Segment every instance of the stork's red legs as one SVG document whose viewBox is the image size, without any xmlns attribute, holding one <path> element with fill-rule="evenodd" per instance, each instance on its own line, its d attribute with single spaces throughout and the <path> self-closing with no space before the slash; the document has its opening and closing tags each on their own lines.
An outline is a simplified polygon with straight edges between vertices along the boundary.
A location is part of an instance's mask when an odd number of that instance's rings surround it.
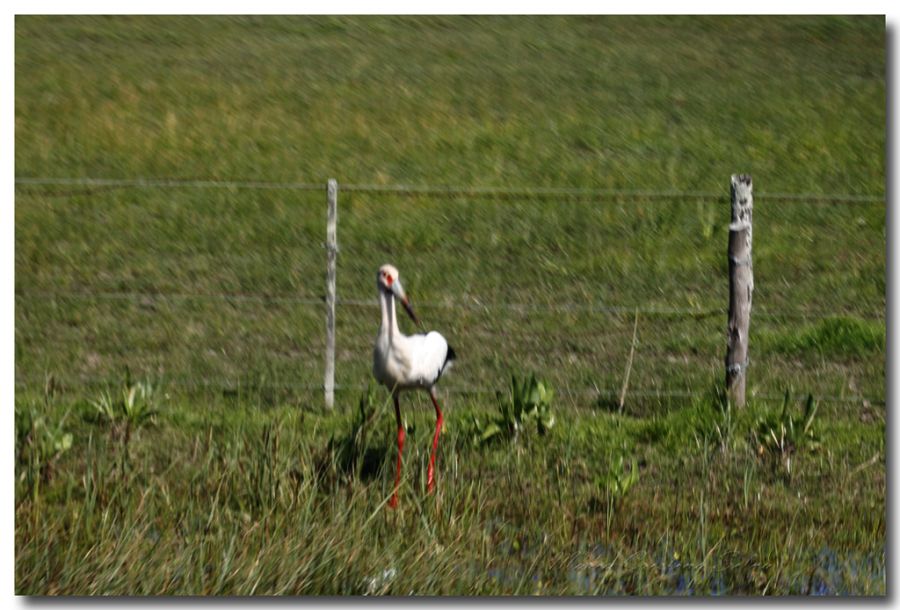
<svg viewBox="0 0 900 610">
<path fill-rule="evenodd" d="M 400 481 L 402 461 L 402 455 L 405 438 L 405 429 L 402 422 L 400 411 L 398 394 L 394 393 L 393 398 L 398 429 L 397 437 L 398 451 L 395 483 L 393 493 L 388 503 L 391 508 L 396 508 L 398 500 L 397 494 Z"/>
<path fill-rule="evenodd" d="M 398 491 L 400 482 L 402 463 L 402 454 L 406 435 L 400 412 L 399 401 L 398 395 L 395 393 L 393 397 L 398 430 L 397 437 L 398 451 L 395 483 L 393 492 L 388 504 L 391 508 L 395 508 L 398 503 Z M 427 474 L 427 492 L 432 492 L 434 488 L 434 467 L 438 442 L 443 422 L 442 412 L 432 388 L 430 394 L 437 416 L 436 426 Z"/>
<path fill-rule="evenodd" d="M 432 387 L 430 394 L 436 412 L 437 418 L 432 450 L 427 475 L 427 491 L 432 493 L 434 486 L 434 466 L 439 437 L 442 427 L 443 418 L 442 413 L 436 398 L 434 391 Z"/>
</svg>

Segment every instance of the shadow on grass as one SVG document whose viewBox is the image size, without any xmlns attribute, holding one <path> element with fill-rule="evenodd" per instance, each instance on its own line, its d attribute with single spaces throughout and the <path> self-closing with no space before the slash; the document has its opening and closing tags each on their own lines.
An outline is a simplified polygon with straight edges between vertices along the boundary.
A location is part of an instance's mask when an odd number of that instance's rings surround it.
<svg viewBox="0 0 900 610">
<path fill-rule="evenodd" d="M 355 480 L 370 482 L 380 476 L 388 458 L 391 448 L 389 443 L 379 429 L 385 405 L 377 400 L 375 390 L 371 385 L 367 392 L 360 397 L 357 409 L 348 427 L 332 434 L 326 446 L 319 451 L 316 460 L 316 472 L 320 482 L 329 487 L 341 481 Z"/>
</svg>

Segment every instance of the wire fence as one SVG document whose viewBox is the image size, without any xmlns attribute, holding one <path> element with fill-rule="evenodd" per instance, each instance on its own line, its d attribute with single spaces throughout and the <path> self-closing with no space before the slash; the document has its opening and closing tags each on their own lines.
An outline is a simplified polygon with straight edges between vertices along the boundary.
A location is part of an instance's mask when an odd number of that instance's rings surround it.
<svg viewBox="0 0 900 610">
<path fill-rule="evenodd" d="M 158 300 L 184 301 L 201 300 L 267 303 L 272 302 L 294 303 L 300 305 L 320 305 L 325 303 L 325 297 L 303 297 L 286 294 L 165 293 L 153 292 L 65 292 L 30 291 L 15 293 L 15 298 L 21 300 L 43 299 L 48 300 L 124 300 L 149 303 Z M 460 302 L 417 302 L 417 306 L 454 309 L 487 310 L 491 309 L 518 312 L 524 312 L 540 310 L 559 313 L 582 312 L 595 314 L 628 315 L 701 318 L 724 315 L 728 312 L 725 307 L 707 309 L 687 308 L 642 307 L 562 304 L 541 305 L 525 303 L 501 303 Z M 818 309 L 809 309 L 800 311 L 753 311 L 753 318 L 799 320 L 815 320 L 830 317 L 844 313 L 871 320 L 885 320 L 885 311 L 841 311 Z M 338 306 L 372 308 L 380 307 L 377 299 L 347 299 L 337 298 Z"/>
<path fill-rule="evenodd" d="M 501 188 L 479 187 L 389 185 L 359 184 L 340 184 L 343 192 L 398 194 L 421 196 L 497 198 L 573 198 L 663 200 L 681 199 L 720 200 L 724 193 L 709 191 L 568 188 Z M 21 186 L 66 186 L 124 188 L 148 188 L 152 189 L 177 188 L 318 191 L 324 192 L 326 186 L 314 183 L 225 180 L 185 180 L 146 178 L 124 179 L 30 177 L 16 177 L 15 184 Z M 774 193 L 758 192 L 756 197 L 773 201 L 833 203 L 884 203 L 885 195 L 860 194 L 808 193 Z M 71 195 L 70 191 L 50 191 L 42 194 L 66 196 Z"/>
<path fill-rule="evenodd" d="M 373 274 L 384 261 L 396 264 L 422 319 L 447 337 L 461 358 L 440 391 L 461 396 L 491 394 L 505 387 L 510 372 L 536 371 L 574 406 L 594 405 L 618 397 L 636 315 L 639 333 L 628 393 L 632 400 L 688 399 L 707 394 L 724 370 L 728 193 L 562 188 L 488 188 L 341 184 L 339 189 L 336 391 L 361 392 L 371 376 L 371 346 L 379 321 Z M 74 389 L 114 383 L 123 372 L 158 377 L 180 388 L 271 388 L 314 398 L 322 390 L 325 338 L 325 185 L 294 182 L 20 177 L 16 179 L 16 376 L 19 389 L 40 388 L 50 373 L 59 385 Z M 865 194 L 762 193 L 756 192 L 755 289 L 751 347 L 750 393 L 761 400 L 775 399 L 788 386 L 834 401 L 884 404 L 884 196 Z M 836 318 L 867 321 L 882 331 L 882 343 L 860 353 L 825 352 L 806 346 Z"/>
</svg>

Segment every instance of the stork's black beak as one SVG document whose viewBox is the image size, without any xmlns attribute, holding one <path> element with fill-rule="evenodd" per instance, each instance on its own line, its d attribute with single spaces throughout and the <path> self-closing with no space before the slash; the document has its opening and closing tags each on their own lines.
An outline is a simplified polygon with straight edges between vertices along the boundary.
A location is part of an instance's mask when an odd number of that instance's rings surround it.
<svg viewBox="0 0 900 610">
<path fill-rule="evenodd" d="M 408 298 L 404 294 L 404 297 L 400 300 L 408 314 L 417 326 L 421 327 L 422 325 L 420 321 L 416 315 L 410 303 Z"/>
<path fill-rule="evenodd" d="M 406 311 L 415 324 L 420 327 L 422 326 L 420 321 L 415 313 L 403 288 L 398 279 L 393 282 L 391 286 L 391 289 L 395 296 L 400 300 Z"/>
</svg>

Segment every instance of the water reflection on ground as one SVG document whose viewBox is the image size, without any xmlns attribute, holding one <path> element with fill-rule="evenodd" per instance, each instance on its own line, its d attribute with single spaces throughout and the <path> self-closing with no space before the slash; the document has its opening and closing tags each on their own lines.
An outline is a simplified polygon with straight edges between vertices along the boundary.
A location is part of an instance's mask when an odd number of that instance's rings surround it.
<svg viewBox="0 0 900 610">
<path fill-rule="evenodd" d="M 756 594 L 766 590 L 766 584 L 771 578 L 752 567 L 752 562 L 718 558 L 712 553 L 704 565 L 687 562 L 670 548 L 659 550 L 652 558 L 625 557 L 600 543 L 586 548 L 563 572 L 540 565 L 540 540 L 515 539 L 501 541 L 497 549 L 502 560 L 480 572 L 490 581 L 504 590 L 523 595 L 541 594 L 549 579 L 554 581 L 553 590 L 558 592 L 561 578 L 565 580 L 569 591 L 575 595 L 692 595 L 711 596 Z M 778 592 L 793 595 L 834 596 L 886 595 L 885 551 L 874 553 L 843 553 L 827 547 L 809 554 L 809 562 L 801 568 L 786 569 L 777 575 Z M 804 563 L 793 561 L 795 567 Z"/>
</svg>

